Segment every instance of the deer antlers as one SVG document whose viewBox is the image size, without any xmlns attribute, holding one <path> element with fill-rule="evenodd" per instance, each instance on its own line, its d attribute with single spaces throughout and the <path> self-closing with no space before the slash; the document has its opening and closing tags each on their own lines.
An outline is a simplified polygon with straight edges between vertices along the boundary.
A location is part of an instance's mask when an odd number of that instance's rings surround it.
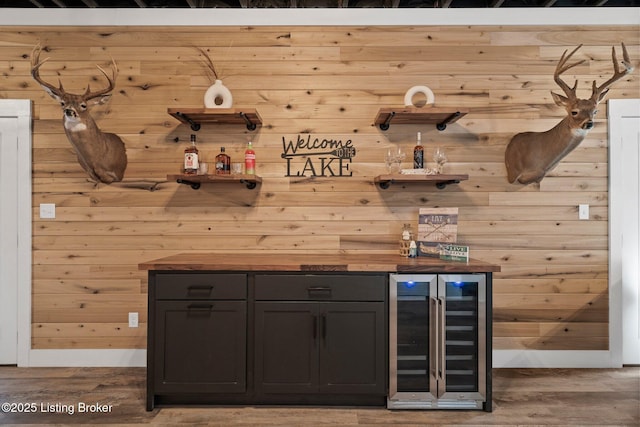
<svg viewBox="0 0 640 427">
<path fill-rule="evenodd" d="M 40 61 L 40 55 L 42 51 L 42 46 L 38 43 L 34 48 L 31 55 L 31 75 L 41 86 L 51 94 L 59 97 L 63 96 L 65 92 L 62 84 L 60 80 L 58 80 L 59 86 L 58 88 L 40 78 L 39 69 L 50 58 L 46 58 Z M 115 88 L 115 84 L 119 70 L 114 59 L 112 58 L 111 71 L 112 69 L 112 76 L 109 76 L 105 70 L 97 64 L 96 66 L 108 81 L 108 86 L 104 89 L 93 92 L 90 89 L 90 84 L 87 85 L 87 88 L 83 96 L 84 100 L 88 100 L 100 97 L 110 92 Z"/>
<path fill-rule="evenodd" d="M 609 89 L 610 85 L 633 71 L 634 68 L 631 62 L 625 45 L 622 41 L 623 59 L 622 63 L 624 66 L 625 70 L 620 70 L 619 64 L 614 46 L 612 49 L 612 58 L 614 69 L 614 73 L 611 78 L 598 87 L 596 87 L 596 80 L 593 81 L 592 92 L 592 99 L 599 101 L 605 96 Z"/>
<path fill-rule="evenodd" d="M 41 44 L 37 44 L 34 48 L 31 55 L 31 75 L 44 89 L 48 91 L 50 95 L 55 95 L 61 97 L 64 92 L 61 81 L 59 79 L 59 88 L 57 88 L 42 79 L 39 74 L 39 68 L 50 58 L 45 58 L 44 60 L 40 61 L 39 57 L 42 50 Z"/>
<path fill-rule="evenodd" d="M 608 91 L 608 89 L 612 84 L 626 75 L 632 72 L 634 68 L 631 63 L 625 44 L 622 42 L 621 44 L 623 52 L 623 62 L 624 70 L 620 70 L 620 68 L 615 49 L 615 47 L 612 47 L 612 57 L 614 69 L 614 73 L 611 78 L 598 87 L 595 80 L 593 82 L 591 99 L 596 102 L 601 101 Z M 554 80 L 567 96 L 569 100 L 577 100 L 576 91 L 578 81 L 576 80 L 572 88 L 560 78 L 560 75 L 568 70 L 587 61 L 584 59 L 571 64 L 566 64 L 574 54 L 578 50 L 583 46 L 581 44 L 567 55 L 567 50 L 564 51 L 556 67 L 554 74 Z"/>
</svg>

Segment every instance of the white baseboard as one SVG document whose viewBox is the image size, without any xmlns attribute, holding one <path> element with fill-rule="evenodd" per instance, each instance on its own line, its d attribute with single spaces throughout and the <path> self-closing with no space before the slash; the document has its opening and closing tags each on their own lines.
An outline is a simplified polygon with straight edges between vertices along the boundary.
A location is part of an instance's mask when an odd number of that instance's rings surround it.
<svg viewBox="0 0 640 427">
<path fill-rule="evenodd" d="M 146 367 L 146 350 L 135 349 L 93 350 L 77 349 L 79 350 L 33 350 L 29 350 L 28 361 L 22 361 L 18 366 L 25 367 Z"/>
<path fill-rule="evenodd" d="M 493 368 L 615 368 L 622 367 L 613 361 L 609 351 L 556 351 L 534 350 L 493 350 Z M 30 350 L 28 360 L 18 366 L 26 367 L 146 367 L 146 350 L 138 349 L 120 349 L 118 350 Z"/>
<path fill-rule="evenodd" d="M 592 351 L 570 350 L 565 351 L 555 350 L 493 350 L 493 368 L 617 368 L 622 367 L 612 359 L 611 351 Z"/>
</svg>

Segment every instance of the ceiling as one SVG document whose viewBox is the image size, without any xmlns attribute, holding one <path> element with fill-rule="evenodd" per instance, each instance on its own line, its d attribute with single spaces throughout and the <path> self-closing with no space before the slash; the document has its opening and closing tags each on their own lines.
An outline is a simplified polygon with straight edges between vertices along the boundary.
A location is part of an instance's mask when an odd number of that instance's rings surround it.
<svg viewBox="0 0 640 427">
<path fill-rule="evenodd" d="M 640 0 L 0 0 L 0 7 L 10 8 L 503 8 L 584 7 L 636 7 L 640 5 Z"/>
</svg>

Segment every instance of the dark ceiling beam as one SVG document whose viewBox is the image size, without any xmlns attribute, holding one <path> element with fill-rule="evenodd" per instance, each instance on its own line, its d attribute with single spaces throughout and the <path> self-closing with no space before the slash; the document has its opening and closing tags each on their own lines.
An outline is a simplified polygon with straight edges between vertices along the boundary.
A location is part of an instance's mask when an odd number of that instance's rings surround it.
<svg viewBox="0 0 640 427">
<path fill-rule="evenodd" d="M 96 1 L 92 0 L 82 0 L 83 3 L 89 8 L 98 8 L 99 6 L 99 5 Z"/>
<path fill-rule="evenodd" d="M 543 2 L 541 6 L 546 8 L 547 7 L 551 7 L 558 1 L 556 0 L 545 0 L 547 1 Z"/>
<path fill-rule="evenodd" d="M 494 0 L 490 3 L 490 7 L 493 8 L 500 8 L 505 1 L 506 0 Z"/>
</svg>

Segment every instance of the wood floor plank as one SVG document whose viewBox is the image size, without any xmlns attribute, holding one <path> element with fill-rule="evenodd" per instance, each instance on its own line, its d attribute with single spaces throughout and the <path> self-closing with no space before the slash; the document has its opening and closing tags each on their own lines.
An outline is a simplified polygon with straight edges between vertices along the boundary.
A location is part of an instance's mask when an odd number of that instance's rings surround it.
<svg viewBox="0 0 640 427">
<path fill-rule="evenodd" d="M 0 402 L 17 405 L 34 404 L 34 412 L 0 410 L 0 425 L 53 425 L 104 424 L 123 426 L 154 425 L 177 426 L 281 427 L 288 426 L 376 427 L 387 426 L 516 426 L 527 425 L 550 426 L 640 426 L 640 367 L 627 367 L 620 369 L 493 369 L 493 412 L 471 411 L 424 411 L 388 410 L 384 408 L 330 407 L 175 407 L 157 408 L 151 412 L 145 411 L 145 388 L 146 370 L 142 368 L 19 368 L 0 365 Z M 99 405 L 106 412 L 89 412 L 98 407 L 90 405 Z M 84 412 L 78 412 L 82 404 L 86 404 Z"/>
</svg>

